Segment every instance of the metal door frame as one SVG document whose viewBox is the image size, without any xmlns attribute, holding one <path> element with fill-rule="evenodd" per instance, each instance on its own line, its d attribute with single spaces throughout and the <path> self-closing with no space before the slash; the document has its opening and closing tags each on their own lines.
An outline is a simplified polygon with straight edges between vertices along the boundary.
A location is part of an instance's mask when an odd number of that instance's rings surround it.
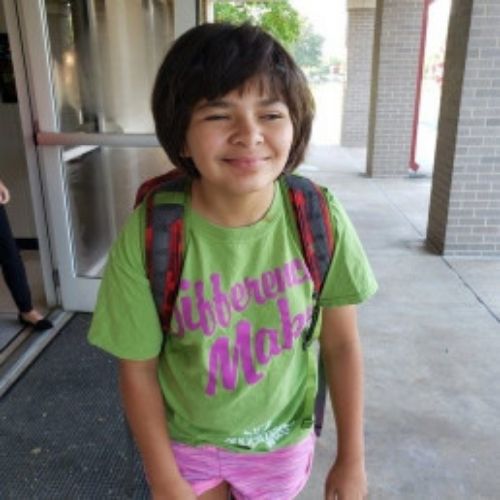
<svg viewBox="0 0 500 500">
<path fill-rule="evenodd" d="M 22 107 L 22 118 L 30 176 L 31 193 L 33 201 L 45 289 L 49 306 L 58 304 L 68 311 L 93 311 L 101 279 L 77 276 L 75 264 L 69 205 L 66 193 L 63 146 L 157 147 L 159 144 L 154 134 L 61 133 L 59 127 L 53 90 L 48 29 L 43 0 L 3 0 L 10 37 L 13 41 L 13 58 L 18 86 L 20 108 Z M 174 38 L 196 24 L 198 15 L 198 1 L 174 0 Z"/>
</svg>

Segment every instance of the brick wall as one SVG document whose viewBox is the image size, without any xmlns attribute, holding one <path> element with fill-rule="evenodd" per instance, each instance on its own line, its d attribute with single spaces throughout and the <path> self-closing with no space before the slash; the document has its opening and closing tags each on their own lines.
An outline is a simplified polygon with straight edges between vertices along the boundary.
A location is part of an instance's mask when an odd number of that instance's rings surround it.
<svg viewBox="0 0 500 500">
<path fill-rule="evenodd" d="M 349 9 L 348 18 L 347 43 L 347 79 L 345 88 L 343 110 L 341 138 L 341 145 L 348 147 L 366 147 L 368 128 L 371 72 L 371 65 L 375 16 L 375 8 Z"/>
<path fill-rule="evenodd" d="M 440 116 L 428 229 L 428 242 L 439 251 L 447 255 L 480 256 L 500 256 L 500 30 L 500 6 L 496 0 L 463 0 L 454 2 L 451 13 L 443 85 L 443 93 Z"/>
<path fill-rule="evenodd" d="M 386 0 L 377 3 L 374 43 L 375 47 L 372 72 L 373 81 L 368 139 L 367 164 L 368 175 L 376 176 L 396 176 L 407 175 L 409 167 L 420 44 L 423 10 L 424 4 L 423 0 Z"/>
</svg>

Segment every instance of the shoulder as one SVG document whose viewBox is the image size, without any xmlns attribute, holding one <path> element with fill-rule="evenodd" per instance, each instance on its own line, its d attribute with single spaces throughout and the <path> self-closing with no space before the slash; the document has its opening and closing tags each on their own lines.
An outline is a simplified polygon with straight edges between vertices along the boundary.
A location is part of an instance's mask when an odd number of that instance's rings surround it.
<svg viewBox="0 0 500 500">
<path fill-rule="evenodd" d="M 136 193 L 135 207 L 152 197 L 156 198 L 170 194 L 174 195 L 184 194 L 191 184 L 191 180 L 184 173 L 177 169 L 175 169 L 166 173 L 147 180 L 141 184 Z"/>
<path fill-rule="evenodd" d="M 112 245 L 109 253 L 107 267 L 113 266 L 124 267 L 143 267 L 144 261 L 144 253 L 146 226 L 146 208 L 144 203 L 140 203 L 127 217 L 120 229 L 117 236 Z"/>
<path fill-rule="evenodd" d="M 337 231 L 342 229 L 347 225 L 351 225 L 350 219 L 342 203 L 338 197 L 330 190 L 326 187 L 322 186 L 318 186 L 322 192 L 328 207 L 329 212 L 331 216 L 335 227 L 338 228 Z"/>
<path fill-rule="evenodd" d="M 335 240 L 335 246 L 334 257 L 330 267 L 322 297 L 320 301 L 322 306 L 339 306 L 351 304 L 357 304 L 364 301 L 377 291 L 377 283 L 361 241 L 351 220 L 338 197 L 326 188 L 322 188 L 326 199 L 334 228 Z"/>
<path fill-rule="evenodd" d="M 296 174 L 285 175 L 280 178 L 282 190 L 295 191 L 306 195 L 304 202 L 307 204 L 311 202 L 314 203 L 318 200 L 322 202 L 322 206 L 326 208 L 336 232 L 343 229 L 346 225 L 350 226 L 350 220 L 342 204 L 338 198 L 329 188 L 306 177 Z M 288 198 L 292 200 L 293 204 L 292 196 Z M 312 210 L 316 209 L 313 205 Z"/>
</svg>

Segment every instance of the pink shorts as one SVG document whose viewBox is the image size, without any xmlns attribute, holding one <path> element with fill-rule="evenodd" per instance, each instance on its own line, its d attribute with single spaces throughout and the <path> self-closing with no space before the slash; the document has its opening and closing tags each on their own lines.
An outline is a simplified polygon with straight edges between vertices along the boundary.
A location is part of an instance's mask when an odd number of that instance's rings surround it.
<svg viewBox="0 0 500 500">
<path fill-rule="evenodd" d="M 296 497 L 303 488 L 309 477 L 312 465 L 315 441 L 314 432 L 309 437 L 297 444 L 269 452 L 259 453 L 238 453 L 207 445 L 195 447 L 179 443 L 173 443 L 172 448 L 180 471 L 185 480 L 188 481 L 198 496 L 216 487 L 224 481 L 228 483 L 232 494 L 237 500 L 289 500 Z"/>
</svg>

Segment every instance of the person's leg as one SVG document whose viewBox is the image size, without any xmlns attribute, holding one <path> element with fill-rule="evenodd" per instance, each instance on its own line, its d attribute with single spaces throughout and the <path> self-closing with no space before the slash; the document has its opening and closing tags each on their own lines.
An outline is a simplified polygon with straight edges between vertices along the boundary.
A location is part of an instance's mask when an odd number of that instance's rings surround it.
<svg viewBox="0 0 500 500">
<path fill-rule="evenodd" d="M 205 445 L 196 447 L 176 442 L 172 442 L 172 448 L 177 466 L 183 478 L 188 481 L 199 499 L 208 500 L 228 500 L 228 486 L 224 479 L 220 474 L 220 468 L 218 456 L 218 451 L 214 446 Z"/>
<path fill-rule="evenodd" d="M 10 226 L 4 206 L 0 204 L 0 263 L 6 284 L 10 291 L 13 299 L 20 313 L 28 313 L 33 310 L 30 291 L 27 279 L 24 265 L 22 261 L 16 244 L 12 234 Z"/>
<path fill-rule="evenodd" d="M 216 487 L 210 490 L 205 492 L 198 497 L 199 500 L 228 500 L 229 496 L 229 490 L 228 485 L 225 481 Z"/>
</svg>

